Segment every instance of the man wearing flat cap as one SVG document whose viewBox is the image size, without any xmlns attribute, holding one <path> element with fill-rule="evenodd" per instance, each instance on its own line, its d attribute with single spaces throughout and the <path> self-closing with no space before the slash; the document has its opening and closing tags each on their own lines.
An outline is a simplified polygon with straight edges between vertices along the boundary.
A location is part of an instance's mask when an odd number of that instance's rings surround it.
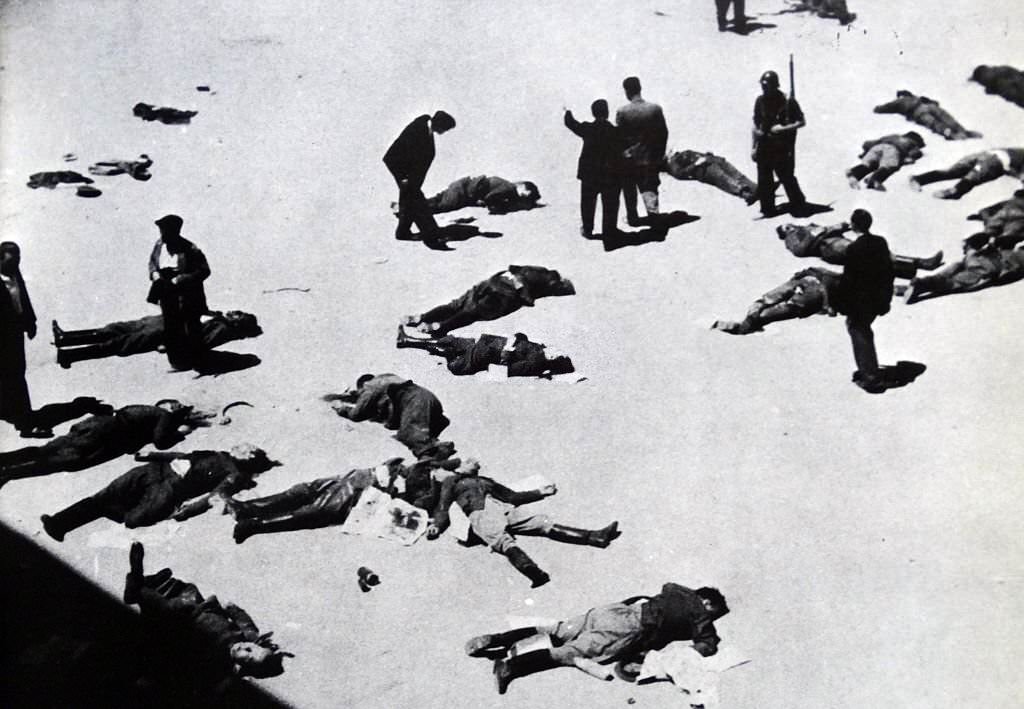
<svg viewBox="0 0 1024 709">
<path fill-rule="evenodd" d="M 203 282 L 210 274 L 208 263 L 201 250 L 181 235 L 183 220 L 179 215 L 169 214 L 155 221 L 161 235 L 150 254 L 149 267 L 151 285 L 148 302 L 160 305 L 164 326 L 164 343 L 169 362 L 174 370 L 187 370 L 195 367 L 203 352 L 202 330 L 199 316 L 208 311 Z"/>
</svg>

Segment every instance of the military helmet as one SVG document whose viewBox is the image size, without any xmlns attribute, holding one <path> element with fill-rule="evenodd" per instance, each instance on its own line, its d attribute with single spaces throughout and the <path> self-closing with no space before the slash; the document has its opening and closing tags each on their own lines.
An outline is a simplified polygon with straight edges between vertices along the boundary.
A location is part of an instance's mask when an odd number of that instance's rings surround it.
<svg viewBox="0 0 1024 709">
<path fill-rule="evenodd" d="M 767 84 L 773 87 L 779 87 L 779 79 L 778 75 L 775 71 L 769 70 L 762 74 L 759 81 L 762 85 Z"/>
</svg>

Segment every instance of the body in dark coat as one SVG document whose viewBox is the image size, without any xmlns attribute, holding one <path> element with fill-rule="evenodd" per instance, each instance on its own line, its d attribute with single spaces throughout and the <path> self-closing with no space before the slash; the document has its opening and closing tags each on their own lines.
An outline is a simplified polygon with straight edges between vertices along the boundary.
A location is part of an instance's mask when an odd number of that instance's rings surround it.
<svg viewBox="0 0 1024 709">
<path fill-rule="evenodd" d="M 895 100 L 874 107 L 873 112 L 878 113 L 896 113 L 904 116 L 909 120 L 925 127 L 949 140 L 962 140 L 983 137 L 980 133 L 967 129 L 957 122 L 949 112 L 942 108 L 938 102 L 924 96 L 918 96 L 907 90 L 899 90 Z"/>
<path fill-rule="evenodd" d="M 507 270 L 500 272 L 477 284 L 463 295 L 448 303 L 434 308 L 417 317 L 407 318 L 407 324 L 424 324 L 431 334 L 441 335 L 481 320 L 494 320 L 526 306 L 532 306 L 535 300 L 541 297 L 576 294 L 571 281 L 561 277 L 557 271 L 542 267 L 510 265 Z"/>
<path fill-rule="evenodd" d="M 974 69 L 970 80 L 978 83 L 983 86 L 987 94 L 995 94 L 1019 106 L 1024 108 L 1024 72 L 1008 65 L 995 66 L 980 65 Z"/>
</svg>

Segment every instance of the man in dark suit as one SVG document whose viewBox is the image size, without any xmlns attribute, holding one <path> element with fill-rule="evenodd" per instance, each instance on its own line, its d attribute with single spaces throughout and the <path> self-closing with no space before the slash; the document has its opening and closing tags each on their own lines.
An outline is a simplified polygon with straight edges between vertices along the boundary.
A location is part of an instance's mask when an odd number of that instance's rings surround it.
<svg viewBox="0 0 1024 709">
<path fill-rule="evenodd" d="M 4 286 L 0 289 L 0 418 L 14 424 L 23 437 L 48 437 L 53 434 L 45 429 L 34 427 L 32 423 L 32 408 L 26 381 L 25 336 L 32 340 L 37 333 L 36 318 L 25 283 L 20 271 L 20 248 L 16 243 L 8 241 L 0 244 L 0 278 Z"/>
<path fill-rule="evenodd" d="M 609 109 L 607 101 L 600 99 L 592 102 L 591 109 L 595 121 L 582 123 L 576 120 L 570 110 L 565 110 L 564 121 L 566 127 L 582 139 L 583 143 L 578 162 L 577 177 L 580 182 L 581 235 L 588 239 L 592 236 L 597 197 L 601 195 L 602 209 L 602 235 L 606 238 L 616 235 L 620 188 L 619 166 L 622 150 L 617 129 L 608 119 Z"/>
<path fill-rule="evenodd" d="M 186 370 L 195 367 L 204 350 L 200 317 L 208 311 L 203 282 L 211 273 L 203 252 L 191 242 L 181 236 L 182 217 L 171 214 L 163 217 L 155 222 L 160 231 L 160 236 L 151 253 L 149 263 L 151 286 L 148 301 L 160 305 L 164 327 L 164 341 L 168 360 L 175 370 Z"/>
<path fill-rule="evenodd" d="M 847 325 L 858 370 L 854 374 L 853 381 L 868 393 L 883 393 L 886 387 L 880 374 L 871 326 L 875 318 L 888 313 L 893 293 L 894 272 L 891 255 L 886 241 L 883 237 L 870 233 L 872 217 L 866 210 L 858 209 L 853 212 L 849 221 L 856 238 L 846 251 L 846 263 L 836 292 L 834 304 L 835 310 L 847 316 Z"/>
<path fill-rule="evenodd" d="M 622 192 L 627 215 L 627 221 L 630 226 L 641 226 L 637 210 L 637 191 L 641 194 L 648 216 L 659 214 L 659 169 L 665 156 L 668 136 L 668 130 L 662 110 L 659 105 L 645 100 L 641 94 L 641 81 L 633 75 L 623 80 L 623 88 L 629 102 L 617 110 L 616 123 L 624 145 L 623 160 Z"/>
<path fill-rule="evenodd" d="M 455 120 L 450 114 L 439 110 L 431 116 L 424 114 L 413 120 L 402 132 L 385 153 L 383 161 L 399 186 L 399 223 L 394 234 L 397 240 L 416 240 L 409 227 L 415 223 L 419 231 L 419 238 L 428 243 L 436 237 L 437 225 L 428 207 L 422 189 L 425 178 L 435 156 L 434 134 L 442 134 L 455 127 Z"/>
</svg>

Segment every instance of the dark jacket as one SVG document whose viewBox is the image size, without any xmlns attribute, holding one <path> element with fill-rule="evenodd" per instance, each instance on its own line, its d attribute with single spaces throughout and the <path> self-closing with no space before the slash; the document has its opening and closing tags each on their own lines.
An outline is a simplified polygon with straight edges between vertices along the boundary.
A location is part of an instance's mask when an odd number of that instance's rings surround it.
<svg viewBox="0 0 1024 709">
<path fill-rule="evenodd" d="M 631 167 L 643 171 L 656 171 L 664 158 L 667 146 L 668 130 L 661 107 L 636 96 L 616 111 L 616 121 L 619 134 L 624 146 L 623 155 L 627 169 Z"/>
<path fill-rule="evenodd" d="M 764 133 L 756 140 L 756 159 L 780 159 L 794 155 L 796 131 L 790 131 L 776 135 L 769 132 L 773 126 L 804 120 L 804 115 L 796 99 L 791 99 L 781 91 L 775 91 L 766 95 L 758 96 L 755 102 L 753 116 L 754 126 Z"/>
<path fill-rule="evenodd" d="M 837 291 L 834 306 L 840 312 L 851 317 L 868 318 L 886 314 L 889 310 L 893 292 L 894 273 L 891 256 L 886 240 L 880 236 L 868 233 L 860 235 L 846 250 L 846 261 Z"/>
<path fill-rule="evenodd" d="M 176 254 L 177 258 L 177 265 L 172 274 L 180 279 L 178 284 L 172 285 L 166 277 L 152 282 L 148 302 L 159 303 L 164 297 L 175 297 L 179 299 L 180 308 L 183 313 L 197 316 L 208 311 L 203 283 L 211 273 L 206 257 L 196 245 L 186 239 L 181 238 L 180 252 Z M 154 273 L 160 273 L 160 257 L 163 241 L 158 239 L 151 253 L 149 261 L 149 271 L 151 279 Z"/>
<path fill-rule="evenodd" d="M 865 141 L 862 145 L 861 158 L 873 147 L 883 143 L 891 145 L 899 151 L 903 163 L 909 163 L 919 159 L 922 155 L 921 147 L 917 142 L 903 134 L 890 134 L 877 139 Z"/>
<path fill-rule="evenodd" d="M 414 119 L 401 133 L 388 149 L 383 157 L 383 161 L 396 180 L 408 180 L 412 186 L 421 187 L 435 155 L 435 146 L 433 134 L 430 125 L 430 116 L 425 114 Z"/>
<path fill-rule="evenodd" d="M 665 583 L 660 593 L 650 598 L 642 608 L 641 621 L 644 630 L 641 650 L 660 650 L 671 642 L 679 640 L 690 640 L 701 656 L 715 655 L 720 639 L 716 633 L 713 621 L 725 614 L 727 610 L 719 614 L 713 614 L 705 609 L 700 598 L 695 591 L 674 583 Z"/>
<path fill-rule="evenodd" d="M 605 119 L 581 123 L 574 118 L 571 112 L 565 111 L 564 122 L 567 128 L 584 140 L 578 161 L 577 178 L 581 181 L 601 185 L 612 185 L 617 182 L 624 145 L 620 139 L 618 128 Z"/>
</svg>

